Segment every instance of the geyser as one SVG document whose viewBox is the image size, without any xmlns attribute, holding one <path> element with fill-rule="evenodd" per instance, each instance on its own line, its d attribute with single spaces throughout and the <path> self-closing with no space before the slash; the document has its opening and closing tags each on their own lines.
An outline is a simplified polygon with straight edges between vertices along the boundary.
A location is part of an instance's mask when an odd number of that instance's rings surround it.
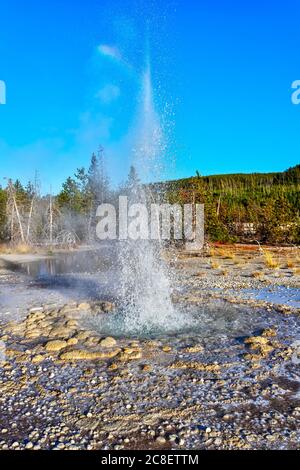
<svg viewBox="0 0 300 470">
<path fill-rule="evenodd" d="M 121 275 L 119 294 L 119 302 L 120 308 L 118 312 L 100 321 L 99 329 L 105 333 L 129 335 L 152 335 L 156 333 L 168 333 L 180 330 L 193 320 L 175 310 L 171 298 L 172 291 L 169 273 L 167 267 L 161 258 L 161 245 L 159 241 L 149 240 L 133 240 L 129 238 L 123 241 L 119 241 L 119 264 Z M 133 163 L 138 169 L 142 169 L 143 177 L 149 178 L 156 174 L 161 166 L 161 159 L 165 149 L 165 140 L 159 118 L 154 106 L 150 61 L 148 60 L 143 78 L 141 107 L 140 107 L 136 141 L 133 152 Z M 137 184 L 130 188 L 128 199 L 129 205 L 136 203 L 147 205 L 152 202 L 141 185 Z"/>
</svg>

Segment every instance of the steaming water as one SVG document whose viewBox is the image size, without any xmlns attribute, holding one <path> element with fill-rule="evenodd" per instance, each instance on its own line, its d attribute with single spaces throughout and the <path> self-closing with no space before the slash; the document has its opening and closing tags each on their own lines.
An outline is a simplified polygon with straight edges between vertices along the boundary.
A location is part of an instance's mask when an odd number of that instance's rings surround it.
<svg viewBox="0 0 300 470">
<path fill-rule="evenodd" d="M 128 241 L 121 251 L 121 264 L 122 268 L 121 285 L 121 295 L 122 315 L 118 317 L 118 324 L 121 319 L 121 326 L 125 334 L 130 334 L 153 335 L 155 332 L 160 333 L 174 331 L 178 331 L 188 326 L 188 318 L 180 313 L 175 309 L 171 299 L 171 288 L 170 277 L 166 267 L 160 257 L 160 245 L 146 241 L 135 243 Z"/>
<path fill-rule="evenodd" d="M 121 279 L 119 296 L 121 308 L 118 313 L 105 320 L 100 326 L 101 330 L 114 334 L 121 330 L 124 335 L 139 334 L 143 335 L 152 334 L 156 331 L 162 333 L 181 329 L 187 325 L 187 318 L 174 309 L 171 298 L 171 288 L 169 274 L 166 267 L 161 260 L 159 243 L 149 240 L 141 240 L 133 241 L 129 239 L 121 243 L 119 261 L 121 272 Z M 148 59 L 143 79 L 141 104 L 133 163 L 139 169 L 143 169 L 143 178 L 156 174 L 161 166 L 161 157 L 165 149 L 165 140 L 159 118 L 154 105 L 150 63 Z M 133 203 L 141 203 L 147 206 L 147 197 L 144 191 L 139 187 L 133 187 L 129 196 L 129 206 Z"/>
<path fill-rule="evenodd" d="M 146 69 L 143 76 L 142 86 L 141 105 L 138 114 L 138 122 L 136 126 L 136 141 L 134 147 L 134 163 L 143 177 L 148 180 L 154 177 L 160 177 L 164 165 L 164 161 L 167 147 L 166 142 L 166 137 L 164 134 L 158 114 L 155 108 L 150 61 L 148 58 L 146 65 Z"/>
</svg>

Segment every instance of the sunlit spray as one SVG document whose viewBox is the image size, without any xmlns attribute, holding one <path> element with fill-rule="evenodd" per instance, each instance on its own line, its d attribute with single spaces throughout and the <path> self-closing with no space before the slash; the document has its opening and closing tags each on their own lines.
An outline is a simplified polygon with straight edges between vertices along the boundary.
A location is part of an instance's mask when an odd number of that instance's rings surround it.
<svg viewBox="0 0 300 470">
<path fill-rule="evenodd" d="M 102 320 L 101 330 L 111 334 L 136 335 L 136 336 L 175 331 L 180 331 L 187 324 L 188 320 L 185 316 L 175 310 L 172 301 L 172 291 L 169 272 L 161 257 L 162 244 L 160 240 L 145 239 L 141 234 L 140 240 L 129 236 L 125 241 L 119 241 L 120 246 L 119 261 L 121 276 L 119 292 L 119 311 L 117 315 Z M 142 175 L 143 179 L 148 179 L 159 173 L 166 146 L 165 138 L 158 114 L 155 108 L 153 90 L 150 60 L 147 55 L 145 70 L 143 74 L 140 107 L 138 114 L 138 124 L 136 128 L 136 137 L 133 151 L 132 162 Z M 128 198 L 128 206 L 135 206 L 139 203 L 141 207 L 148 207 L 153 201 L 147 190 L 142 185 L 138 183 L 129 189 Z M 141 211 L 138 216 L 140 226 L 147 226 L 148 220 L 142 221 L 143 217 L 147 217 L 147 211 Z M 129 214 L 133 219 L 138 214 Z"/>
</svg>

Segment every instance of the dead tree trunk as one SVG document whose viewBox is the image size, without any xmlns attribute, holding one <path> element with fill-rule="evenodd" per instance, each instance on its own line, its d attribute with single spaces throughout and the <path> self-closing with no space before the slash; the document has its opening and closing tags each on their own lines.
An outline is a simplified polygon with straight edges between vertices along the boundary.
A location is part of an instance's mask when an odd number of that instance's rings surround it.
<svg viewBox="0 0 300 470">
<path fill-rule="evenodd" d="M 11 240 L 13 239 L 14 229 L 14 205 L 11 205 L 11 213 L 10 230 L 10 234 Z"/>
<path fill-rule="evenodd" d="M 49 222 L 50 244 L 53 244 L 53 212 L 52 195 L 50 190 L 50 203 L 49 207 L 50 215 L 49 213 L 50 220 Z"/>
<path fill-rule="evenodd" d="M 217 212 L 217 216 L 218 218 L 220 214 L 221 202 L 221 193 L 218 200 Z"/>
<path fill-rule="evenodd" d="M 31 223 L 33 211 L 34 203 L 35 198 L 33 197 L 31 202 L 29 214 L 28 218 L 27 231 L 27 235 L 26 237 L 28 244 L 30 240 L 30 235 Z"/>
</svg>

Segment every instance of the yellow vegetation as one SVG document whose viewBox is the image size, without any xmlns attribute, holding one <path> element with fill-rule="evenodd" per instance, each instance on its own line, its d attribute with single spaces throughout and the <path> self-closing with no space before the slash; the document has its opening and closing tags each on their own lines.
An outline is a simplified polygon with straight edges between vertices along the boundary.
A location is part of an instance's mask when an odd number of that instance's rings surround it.
<svg viewBox="0 0 300 470">
<path fill-rule="evenodd" d="M 293 268 L 295 267 L 295 263 L 294 260 L 290 259 L 287 259 L 287 260 L 286 264 L 288 268 Z"/>
<path fill-rule="evenodd" d="M 265 265 L 269 268 L 276 269 L 280 266 L 279 265 L 278 261 L 274 258 L 273 254 L 269 251 L 264 251 L 264 261 Z"/>
<path fill-rule="evenodd" d="M 0 253 L 3 254 L 25 254 L 32 253 L 35 251 L 31 245 L 29 244 L 23 243 L 19 243 L 17 244 L 1 244 L 0 247 Z"/>
<path fill-rule="evenodd" d="M 235 258 L 235 253 L 230 249 L 225 249 L 223 248 L 219 250 L 219 255 L 226 259 L 229 259 L 234 260 Z"/>
<path fill-rule="evenodd" d="M 210 263 L 211 268 L 214 269 L 219 269 L 220 267 L 220 262 L 219 264 L 216 260 L 212 260 Z"/>
</svg>

